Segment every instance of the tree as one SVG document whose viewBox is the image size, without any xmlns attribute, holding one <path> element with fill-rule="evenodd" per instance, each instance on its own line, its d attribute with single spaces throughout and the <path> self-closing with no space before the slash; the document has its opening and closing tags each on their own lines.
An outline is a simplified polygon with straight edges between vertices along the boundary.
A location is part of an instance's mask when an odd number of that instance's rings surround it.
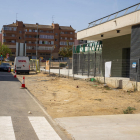
<svg viewBox="0 0 140 140">
<path fill-rule="evenodd" d="M 6 55 L 8 52 L 10 57 L 12 53 L 11 54 L 11 49 L 8 48 L 7 45 L 2 44 L 4 45 L 2 45 L 0 41 L 0 55 L 2 52 L 2 56 L 5 57 L 6 57 Z"/>
<path fill-rule="evenodd" d="M 67 41 L 67 46 L 61 48 L 60 52 L 59 50 L 59 55 L 65 57 L 72 57 L 72 46 L 68 44 L 70 43 Z"/>
</svg>

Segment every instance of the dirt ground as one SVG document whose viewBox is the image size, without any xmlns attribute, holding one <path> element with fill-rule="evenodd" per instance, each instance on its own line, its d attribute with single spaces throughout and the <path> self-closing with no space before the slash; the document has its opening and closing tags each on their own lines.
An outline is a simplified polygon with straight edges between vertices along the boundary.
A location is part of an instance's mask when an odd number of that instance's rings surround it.
<svg viewBox="0 0 140 140">
<path fill-rule="evenodd" d="M 127 92 L 120 89 L 105 88 L 104 85 L 96 82 L 92 82 L 88 80 L 74 80 L 71 78 L 59 77 L 54 74 L 49 75 L 49 74 L 38 73 L 37 75 L 32 73 L 29 75 L 24 75 L 25 77 L 25 84 L 28 89 L 42 104 L 45 108 L 46 110 L 52 118 L 68 117 L 77 116 L 84 116 L 101 115 L 122 114 L 123 114 L 123 110 L 126 110 L 128 106 L 133 107 L 137 110 L 133 110 L 133 114 L 140 113 L 140 92 Z M 18 79 L 22 82 L 23 75 L 17 75 Z"/>
</svg>

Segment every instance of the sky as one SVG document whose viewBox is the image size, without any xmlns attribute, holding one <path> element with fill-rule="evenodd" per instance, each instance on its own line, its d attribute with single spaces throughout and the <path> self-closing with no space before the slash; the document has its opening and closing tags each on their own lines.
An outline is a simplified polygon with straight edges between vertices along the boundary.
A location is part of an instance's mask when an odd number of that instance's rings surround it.
<svg viewBox="0 0 140 140">
<path fill-rule="evenodd" d="M 24 23 L 33 24 L 39 23 L 40 24 L 47 25 L 51 25 L 52 23 L 52 18 L 54 22 L 54 23 L 58 23 L 61 26 L 70 26 L 70 25 L 77 31 L 84 29 L 88 27 L 88 23 L 103 17 L 121 10 L 133 5 L 140 3 L 140 0 L 0 0 L 0 29 L 1 29 L 3 25 L 11 24 L 16 21 L 16 19 L 19 21 L 23 21 Z"/>
</svg>

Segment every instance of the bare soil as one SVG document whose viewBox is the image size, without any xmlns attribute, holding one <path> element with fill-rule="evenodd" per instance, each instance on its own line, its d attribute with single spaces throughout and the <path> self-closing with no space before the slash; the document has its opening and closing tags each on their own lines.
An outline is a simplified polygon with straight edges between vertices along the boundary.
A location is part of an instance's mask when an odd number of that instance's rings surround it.
<svg viewBox="0 0 140 140">
<path fill-rule="evenodd" d="M 137 110 L 133 110 L 133 114 L 140 113 L 140 92 L 130 92 L 132 91 L 127 92 L 120 89 L 116 89 L 110 88 L 109 87 L 105 88 L 104 85 L 96 82 L 92 82 L 88 80 L 73 80 L 72 78 L 58 77 L 57 75 L 53 74 L 52 73 L 50 77 L 49 74 L 38 73 L 40 74 L 36 74 L 38 75 L 32 73 L 29 75 L 24 75 L 25 77 L 25 84 L 28 89 L 42 104 L 45 108 L 46 110 L 52 118 L 68 117 L 77 116 L 84 116 L 101 115 L 122 114 L 123 114 L 123 110 L 126 110 L 128 106 L 133 107 Z M 22 82 L 23 75 L 17 75 L 18 79 Z"/>
</svg>

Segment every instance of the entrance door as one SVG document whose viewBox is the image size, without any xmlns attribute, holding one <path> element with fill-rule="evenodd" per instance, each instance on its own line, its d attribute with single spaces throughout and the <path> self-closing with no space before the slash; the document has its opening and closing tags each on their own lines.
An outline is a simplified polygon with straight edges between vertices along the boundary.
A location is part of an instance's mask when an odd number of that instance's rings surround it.
<svg viewBox="0 0 140 140">
<path fill-rule="evenodd" d="M 122 77 L 126 77 L 129 78 L 130 70 L 130 48 L 123 48 L 122 51 Z"/>
</svg>

